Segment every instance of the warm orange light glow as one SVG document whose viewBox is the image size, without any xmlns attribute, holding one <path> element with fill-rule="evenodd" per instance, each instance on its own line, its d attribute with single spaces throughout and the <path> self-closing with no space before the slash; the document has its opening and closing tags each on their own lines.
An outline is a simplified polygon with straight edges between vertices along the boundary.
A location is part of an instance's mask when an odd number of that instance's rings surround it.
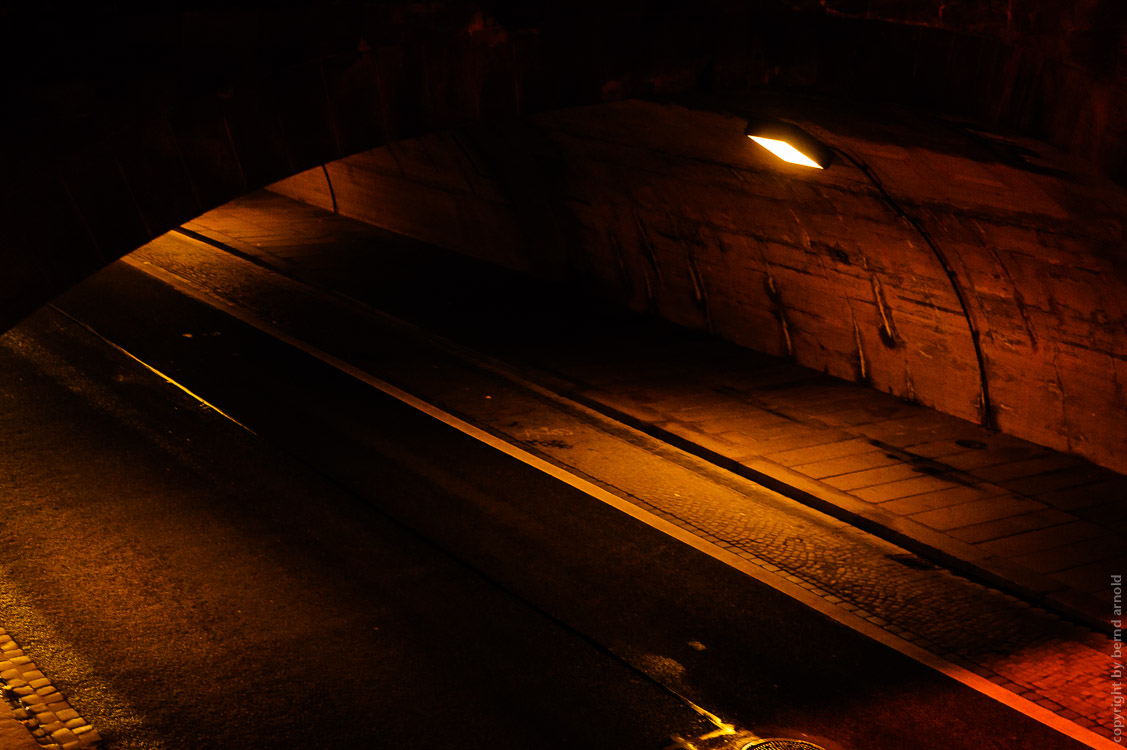
<svg viewBox="0 0 1127 750">
<path fill-rule="evenodd" d="M 775 155 L 787 162 L 820 169 L 824 168 L 813 160 L 784 141 L 749 135 L 748 137 L 770 151 Z"/>
</svg>

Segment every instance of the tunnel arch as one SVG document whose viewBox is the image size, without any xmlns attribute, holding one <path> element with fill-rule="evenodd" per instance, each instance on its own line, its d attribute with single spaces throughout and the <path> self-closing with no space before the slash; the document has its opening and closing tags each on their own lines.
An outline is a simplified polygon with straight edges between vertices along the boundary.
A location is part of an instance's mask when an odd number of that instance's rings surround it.
<svg viewBox="0 0 1127 750">
<path fill-rule="evenodd" d="M 1008 3 L 706 2 L 685 9 L 669 3 L 469 3 L 342 3 L 329 9 L 297 3 L 281 9 L 241 8 L 92 16 L 64 29 L 32 17 L 15 52 L 38 65 L 13 88 L 21 115 L 5 124 L 3 327 L 98 268 L 174 226 L 238 195 L 287 177 L 384 144 L 459 127 L 520 122 L 516 118 L 597 103 L 708 94 L 802 92 L 826 97 L 844 110 L 875 112 L 883 101 L 948 114 L 1054 142 L 1119 180 L 1125 176 L 1123 16 L 1107 1 L 1082 8 L 1017 0 Z M 869 222 L 870 238 L 892 227 L 901 247 L 924 259 L 923 232 L 955 250 L 946 282 L 936 273 L 935 254 L 894 273 L 895 253 L 865 280 L 847 273 L 795 282 L 786 252 L 820 247 L 819 264 L 875 263 L 843 233 L 808 217 L 727 255 L 761 256 L 752 305 L 732 305 L 725 325 L 701 300 L 706 274 L 692 248 L 723 248 L 709 205 L 681 211 L 658 236 L 626 206 L 641 200 L 629 185 L 625 203 L 604 191 L 587 199 L 617 208 L 591 227 L 534 200 L 516 213 L 509 264 L 525 263 L 541 273 L 587 275 L 666 316 L 846 377 L 1125 470 L 1119 368 L 1124 355 L 1122 318 L 1121 203 L 1095 178 L 1062 191 L 1035 185 L 1034 194 L 1057 193 L 1001 222 L 939 185 L 908 200 L 922 231 L 912 231 L 866 186 L 834 194 L 864 197 L 853 223 Z M 912 317 L 888 300 L 915 292 L 929 300 L 931 315 L 963 319 L 928 344 L 959 366 L 934 369 L 903 346 Z M 1053 166 L 1025 158 L 1035 150 L 980 126 L 964 128 L 1026 188 L 1035 175 L 1053 180 Z M 678 292 L 659 300 L 641 291 L 660 270 L 644 249 L 668 241 L 680 248 Z M 780 182 L 757 167 L 759 198 L 778 206 L 828 200 L 803 182 Z M 518 246 L 530 233 L 518 223 L 547 220 L 568 231 L 581 249 L 555 245 L 555 254 L 530 255 Z M 813 313 L 787 298 L 816 298 L 818 284 L 854 322 L 848 326 L 799 325 L 796 318 Z M 899 148 L 894 133 L 871 153 L 895 187 Z M 1013 260 L 1051 235 L 1056 259 Z M 740 319 L 755 307 L 768 334 L 749 335 Z M 560 175 L 530 174 L 519 178 L 558 190 Z M 998 175 L 971 170 L 983 194 Z M 849 300 L 869 299 L 861 326 Z M 945 164 L 940 148 L 936 175 L 968 166 Z M 1088 276 L 1057 278 L 1066 265 Z M 1094 219 L 1099 231 L 1089 232 L 1074 222 Z M 616 257 L 618 283 L 604 267 Z"/>
</svg>

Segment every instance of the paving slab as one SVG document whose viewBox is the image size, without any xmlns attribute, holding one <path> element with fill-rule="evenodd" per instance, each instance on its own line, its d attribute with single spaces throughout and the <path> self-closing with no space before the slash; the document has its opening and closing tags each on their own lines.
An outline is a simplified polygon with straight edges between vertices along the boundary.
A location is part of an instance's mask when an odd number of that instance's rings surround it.
<svg viewBox="0 0 1127 750">
<path fill-rule="evenodd" d="M 1037 511 L 1047 510 L 1043 504 L 1030 498 L 1003 495 L 996 497 L 989 497 L 953 506 L 919 513 L 912 516 L 913 519 L 938 530 L 946 530 L 957 529 L 980 525 L 991 521 L 1010 520 L 1023 517 Z M 1062 520 L 1065 516 L 1057 515 L 1057 521 Z"/>
<path fill-rule="evenodd" d="M 856 438 L 847 438 L 847 439 L 830 444 L 806 448 L 795 449 L 770 455 L 770 459 L 785 466 L 793 466 L 807 463 L 812 460 L 820 460 L 854 456 L 872 451 L 873 447 L 868 441 Z"/>
<path fill-rule="evenodd" d="M 877 468 L 864 470 L 841 474 L 825 480 L 826 484 L 844 491 L 848 491 L 887 484 L 917 477 L 919 473 L 914 466 L 908 465 L 899 460 L 897 463 Z"/>
<path fill-rule="evenodd" d="M 990 521 L 947 530 L 954 537 L 971 544 L 1002 538 L 1067 522 L 1072 517 L 1062 511 L 1051 509 L 1045 509 L 1018 515 L 1013 515 Z"/>
<path fill-rule="evenodd" d="M 901 463 L 903 459 L 880 449 L 875 449 L 871 447 L 870 451 L 829 460 L 821 460 L 810 463 L 792 465 L 792 467 L 813 478 L 820 479 L 827 479 L 866 470 L 889 466 Z"/>
</svg>

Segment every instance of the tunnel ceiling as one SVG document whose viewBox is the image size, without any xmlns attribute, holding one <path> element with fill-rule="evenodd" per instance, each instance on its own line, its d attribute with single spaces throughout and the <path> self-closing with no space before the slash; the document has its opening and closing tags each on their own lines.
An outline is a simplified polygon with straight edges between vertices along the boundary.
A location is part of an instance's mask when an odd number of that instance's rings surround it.
<svg viewBox="0 0 1127 750">
<path fill-rule="evenodd" d="M 0 328 L 7 327 L 71 284 L 152 237 L 239 194 L 350 154 L 362 155 L 331 167 L 345 195 L 350 169 L 359 199 L 365 174 L 426 185 L 418 173 L 380 171 L 376 146 L 459 127 L 484 165 L 480 188 L 500 191 L 489 204 L 510 240 L 505 261 L 546 275 L 580 275 L 635 306 L 845 376 L 1121 469 L 1122 465 L 1123 243 L 1121 183 L 1127 178 L 1125 6 L 1116 2 L 924 2 L 889 0 L 478 3 L 448 2 L 334 3 L 331 7 L 165 6 L 160 12 L 88 11 L 76 16 L 8 8 L 2 11 L 11 116 L 4 121 L 3 212 L 7 231 L 0 249 Z M 763 112 L 800 122 L 844 155 L 839 164 L 817 176 L 786 173 L 754 156 L 739 132 L 742 118 Z M 537 222 L 559 229 L 546 242 Z"/>
</svg>

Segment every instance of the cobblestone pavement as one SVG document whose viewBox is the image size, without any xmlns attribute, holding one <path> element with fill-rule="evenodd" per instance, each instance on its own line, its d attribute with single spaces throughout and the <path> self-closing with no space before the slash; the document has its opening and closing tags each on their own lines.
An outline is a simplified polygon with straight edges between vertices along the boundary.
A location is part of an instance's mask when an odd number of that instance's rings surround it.
<svg viewBox="0 0 1127 750">
<path fill-rule="evenodd" d="M 10 708 L 12 717 L 25 727 L 30 736 L 17 734 L 22 730 L 0 730 L 0 742 L 9 742 L 4 747 L 18 748 L 39 746 L 47 750 L 83 750 L 102 747 L 102 738 L 94 728 L 70 706 L 66 699 L 44 675 L 5 630 L 0 629 L 0 691 Z"/>
<path fill-rule="evenodd" d="M 1112 734 L 1108 671 L 1112 639 L 1009 595 L 933 565 L 899 547 L 799 503 L 523 379 L 504 366 L 336 296 L 325 294 L 253 263 L 186 237 L 172 235 L 159 239 L 132 256 L 128 262 L 267 329 L 306 343 L 536 452 L 763 568 L 888 631 L 1106 737 Z M 335 324 L 323 326 L 327 310 Z"/>
</svg>

